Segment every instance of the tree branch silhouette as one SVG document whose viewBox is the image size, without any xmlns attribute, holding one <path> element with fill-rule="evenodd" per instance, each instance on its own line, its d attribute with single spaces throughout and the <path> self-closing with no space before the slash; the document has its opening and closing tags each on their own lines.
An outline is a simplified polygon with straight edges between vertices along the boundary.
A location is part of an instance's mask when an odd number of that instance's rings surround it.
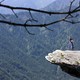
<svg viewBox="0 0 80 80">
<path fill-rule="evenodd" d="M 75 1 L 76 0 L 71 1 L 69 8 L 69 10 L 68 11 L 64 11 L 60 12 L 61 11 L 57 12 L 56 11 L 54 12 L 55 11 L 50 11 L 37 9 L 22 7 L 15 7 L 8 5 L 2 4 L 3 1 L 6 1 L 4 0 L 2 0 L 0 3 L 0 7 L 7 8 L 5 9 L 10 9 L 14 14 L 16 17 L 17 19 L 18 17 L 17 13 L 15 13 L 15 10 L 19 10 L 20 12 L 20 10 L 29 12 L 30 16 L 30 18 L 29 19 L 25 19 L 27 20 L 23 23 L 21 23 L 9 21 L 5 20 L 7 19 L 3 20 L 5 19 L 0 19 L 0 23 L 3 23 L 16 26 L 24 27 L 29 34 L 33 34 L 34 33 L 30 33 L 27 28 L 28 27 L 45 27 L 47 30 L 54 31 L 50 29 L 49 30 L 48 26 L 58 23 L 64 21 L 62 22 L 67 22 L 73 24 L 80 23 L 80 21 L 72 21 L 71 18 L 73 18 L 73 19 L 77 17 L 78 16 L 80 15 L 78 14 L 77 13 L 80 12 L 80 3 L 80 1 L 78 6 L 76 6 L 73 10 L 72 8 L 73 4 Z M 66 15 L 62 18 L 57 20 L 50 22 L 52 21 L 45 23 L 38 23 L 38 20 L 33 17 L 32 12 L 38 13 L 39 14 L 40 13 L 45 15 L 46 14 L 50 16 L 52 15 L 56 16 L 54 15 Z M 31 24 L 27 23 L 29 22 L 33 22 L 33 21 L 37 23 Z M 3 14 L 2 16 L 1 12 L 0 15 L 4 18 L 5 18 Z M 74 14 L 76 13 L 76 15 L 77 16 L 72 15 Z"/>
</svg>

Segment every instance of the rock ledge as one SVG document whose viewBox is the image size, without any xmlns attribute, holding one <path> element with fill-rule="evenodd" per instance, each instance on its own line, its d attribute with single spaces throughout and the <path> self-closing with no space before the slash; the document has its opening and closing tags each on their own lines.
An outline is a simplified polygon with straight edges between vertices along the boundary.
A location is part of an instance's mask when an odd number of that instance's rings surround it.
<svg viewBox="0 0 80 80">
<path fill-rule="evenodd" d="M 60 66 L 62 70 L 73 76 L 80 77 L 80 51 L 76 50 L 76 51 L 67 50 L 63 51 L 61 50 L 57 50 L 51 53 L 48 53 L 48 55 L 44 57 L 48 60 L 48 61 L 54 64 L 56 64 Z"/>
</svg>

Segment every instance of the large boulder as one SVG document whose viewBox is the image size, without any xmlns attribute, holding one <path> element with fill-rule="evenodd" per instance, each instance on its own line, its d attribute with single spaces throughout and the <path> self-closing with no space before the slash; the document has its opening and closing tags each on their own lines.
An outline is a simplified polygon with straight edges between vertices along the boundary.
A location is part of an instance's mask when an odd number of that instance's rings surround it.
<svg viewBox="0 0 80 80">
<path fill-rule="evenodd" d="M 45 57 L 48 61 L 54 64 L 56 64 L 60 66 L 62 70 L 63 71 L 64 71 L 73 76 L 80 77 L 80 51 L 75 51 L 67 50 L 63 51 L 61 50 L 57 50 L 55 51 L 51 53 L 50 53 L 46 56 Z"/>
</svg>

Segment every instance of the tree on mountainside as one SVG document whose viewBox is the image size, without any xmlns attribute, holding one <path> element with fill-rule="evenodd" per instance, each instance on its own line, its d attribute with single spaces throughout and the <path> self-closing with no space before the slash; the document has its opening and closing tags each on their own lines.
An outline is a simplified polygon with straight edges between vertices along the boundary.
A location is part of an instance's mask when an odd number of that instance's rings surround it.
<svg viewBox="0 0 80 80">
<path fill-rule="evenodd" d="M 54 11 L 50 11 L 37 9 L 22 7 L 15 7 L 4 4 L 2 3 L 6 0 L 2 0 L 0 3 L 0 7 L 6 8 L 11 10 L 13 12 L 17 19 L 18 19 L 19 15 L 18 17 L 17 13 L 15 13 L 15 10 L 21 11 L 20 10 L 24 11 L 28 11 L 30 16 L 30 18 L 25 20 L 25 22 L 21 23 L 10 21 L 6 19 L 5 14 L 4 16 L 1 12 L 0 15 L 3 19 L 0 19 L 0 23 L 3 23 L 16 26 L 24 27 L 29 34 L 31 34 L 29 30 L 28 31 L 27 27 L 43 27 L 47 29 L 52 31 L 53 30 L 49 29 L 49 26 L 60 22 L 67 22 L 73 24 L 80 23 L 80 22 L 78 19 L 76 22 L 76 18 L 79 16 L 80 8 L 80 3 L 79 1 L 79 5 L 78 5 L 73 9 L 72 10 L 73 4 L 75 1 L 76 0 L 71 1 L 68 11 L 58 11 L 60 12 Z M 45 15 L 45 14 L 49 16 L 51 18 L 52 15 L 56 16 L 57 15 L 65 15 L 63 17 L 59 19 L 54 21 L 50 21 L 46 23 L 45 22 L 43 23 L 44 22 L 39 23 L 37 19 L 35 18 L 34 17 L 32 13 L 32 12 L 36 12 L 36 13 L 40 14 L 40 13 Z M 30 23 L 27 22 L 36 22 L 34 24 Z"/>
</svg>

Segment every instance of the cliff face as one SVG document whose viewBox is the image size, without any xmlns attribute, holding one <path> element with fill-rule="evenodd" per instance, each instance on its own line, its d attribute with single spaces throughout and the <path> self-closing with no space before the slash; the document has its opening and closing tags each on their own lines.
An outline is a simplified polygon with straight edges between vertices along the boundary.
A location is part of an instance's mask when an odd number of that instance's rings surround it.
<svg viewBox="0 0 80 80">
<path fill-rule="evenodd" d="M 51 53 L 50 53 L 46 56 L 45 57 L 48 61 L 54 64 L 56 64 L 60 66 L 62 70 L 63 71 L 64 71 L 73 76 L 80 77 L 80 51 L 73 51 L 67 50 L 65 51 L 57 50 L 55 51 Z"/>
</svg>

